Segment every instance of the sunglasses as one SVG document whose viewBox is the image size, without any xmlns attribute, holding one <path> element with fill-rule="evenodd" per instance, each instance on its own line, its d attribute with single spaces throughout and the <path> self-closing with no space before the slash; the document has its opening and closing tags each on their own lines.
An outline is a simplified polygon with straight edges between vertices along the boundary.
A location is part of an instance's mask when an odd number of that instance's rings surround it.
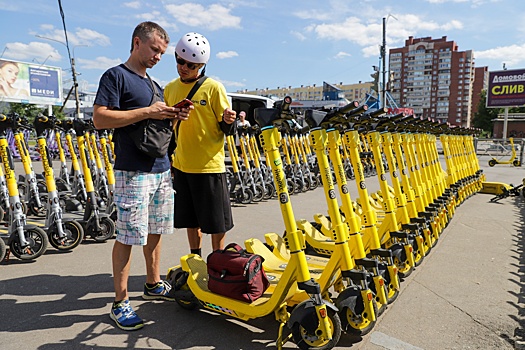
<svg viewBox="0 0 525 350">
<path fill-rule="evenodd" d="M 199 64 L 195 63 L 188 62 L 185 60 L 179 57 L 176 57 L 176 63 L 182 66 L 186 65 L 188 69 L 193 70 L 197 68 L 198 68 Z"/>
</svg>

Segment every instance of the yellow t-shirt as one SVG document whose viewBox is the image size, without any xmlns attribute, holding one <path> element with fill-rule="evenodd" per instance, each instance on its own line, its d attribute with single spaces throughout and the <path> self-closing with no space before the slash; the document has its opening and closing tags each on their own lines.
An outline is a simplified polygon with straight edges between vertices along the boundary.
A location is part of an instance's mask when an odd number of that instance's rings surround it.
<svg viewBox="0 0 525 350">
<path fill-rule="evenodd" d="M 223 110 L 230 107 L 224 86 L 220 83 L 208 77 L 191 99 L 195 107 L 190 114 L 188 120 L 181 121 L 178 128 L 177 143 L 173 163 L 174 167 L 186 173 L 221 173 L 225 172 L 224 134 L 220 128 L 219 123 L 222 119 Z M 167 105 L 172 106 L 186 97 L 195 83 L 182 83 L 179 78 L 167 84 L 164 90 L 164 100 Z"/>
</svg>

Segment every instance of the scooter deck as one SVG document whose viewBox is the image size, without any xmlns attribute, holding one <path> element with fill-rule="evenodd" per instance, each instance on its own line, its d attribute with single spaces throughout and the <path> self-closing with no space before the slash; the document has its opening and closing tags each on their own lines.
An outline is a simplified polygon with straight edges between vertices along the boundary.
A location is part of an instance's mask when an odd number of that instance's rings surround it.
<svg viewBox="0 0 525 350">
<path fill-rule="evenodd" d="M 245 245 L 247 250 L 252 253 L 262 256 L 264 260 L 263 267 L 266 273 L 270 272 L 281 273 L 284 271 L 287 265 L 288 261 L 279 258 L 264 245 L 262 241 L 253 238 L 245 241 Z M 317 280 L 323 272 L 323 267 L 327 264 L 319 266 L 313 266 L 308 262 L 309 271 L 312 278 Z"/>
<path fill-rule="evenodd" d="M 198 286 L 203 292 L 212 293 L 208 287 L 208 278 L 207 265 L 204 260 L 203 260 L 196 255 L 187 257 L 186 262 L 191 272 L 192 278 L 198 285 Z M 263 295 L 252 303 L 254 306 L 262 304 L 268 301 L 278 281 L 278 278 L 270 278 L 269 276 L 270 286 Z"/>
</svg>

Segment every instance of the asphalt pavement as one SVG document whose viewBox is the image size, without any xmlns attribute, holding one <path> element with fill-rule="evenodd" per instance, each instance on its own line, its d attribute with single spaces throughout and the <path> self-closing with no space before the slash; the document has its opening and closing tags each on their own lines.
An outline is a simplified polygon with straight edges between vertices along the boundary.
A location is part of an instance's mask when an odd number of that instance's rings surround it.
<svg viewBox="0 0 525 350">
<path fill-rule="evenodd" d="M 118 349 L 122 348 L 145 349 L 273 349 L 279 326 L 272 315 L 245 322 L 203 310 L 191 311 L 183 309 L 173 302 L 145 301 L 141 299 L 145 274 L 144 261 L 140 248 L 134 248 L 129 285 L 131 302 L 135 310 L 147 323 L 143 329 L 132 332 L 122 331 L 115 327 L 108 314 L 113 297 L 111 258 L 112 241 L 100 244 L 88 239 L 71 252 L 59 252 L 51 248 L 37 260 L 28 262 L 13 258 L 0 263 L 0 349 Z M 372 332 L 360 339 L 343 334 L 336 349 L 428 349 L 505 349 L 522 348 L 522 339 L 525 335 L 524 305 L 525 265 L 524 237 L 525 203 L 522 197 L 508 197 L 496 203 L 490 203 L 491 194 L 475 194 L 459 206 L 449 225 L 443 232 L 437 245 L 411 275 L 401 282 L 401 291 L 398 298 L 378 320 Z M 233 206 L 235 228 L 227 235 L 227 241 L 241 243 L 249 237 L 262 238 L 266 232 L 282 233 L 284 228 L 277 201 L 273 199 L 255 204 Z M 291 196 L 295 217 L 311 220 L 316 212 L 327 212 L 322 188 Z M 169 267 L 178 264 L 179 258 L 189 252 L 185 230 L 176 230 L 164 238 L 161 265 L 161 272 L 166 273 Z M 524 169 L 507 165 L 487 166 L 488 157 L 482 155 L 480 162 L 488 180 L 519 184 L 525 176 Z M 209 239 L 205 236 L 203 256 L 211 252 Z M 377 189 L 377 180 L 369 177 L 367 184 L 370 190 Z M 358 195 L 355 186 L 351 186 L 353 199 Z M 296 348 L 292 342 L 286 348 Z"/>
</svg>

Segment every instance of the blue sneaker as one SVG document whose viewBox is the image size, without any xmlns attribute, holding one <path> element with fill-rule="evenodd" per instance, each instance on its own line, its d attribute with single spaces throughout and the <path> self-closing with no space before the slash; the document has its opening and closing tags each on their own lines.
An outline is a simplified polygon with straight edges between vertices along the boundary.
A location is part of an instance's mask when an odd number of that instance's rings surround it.
<svg viewBox="0 0 525 350">
<path fill-rule="evenodd" d="M 175 297 L 168 295 L 172 287 L 168 282 L 164 281 L 159 281 L 154 287 L 150 288 L 145 283 L 144 288 L 144 293 L 142 296 L 143 299 L 148 300 L 158 300 L 175 301 Z"/>
<path fill-rule="evenodd" d="M 110 318 L 115 321 L 115 322 L 119 328 L 130 331 L 133 330 L 138 330 L 144 326 L 143 320 L 134 312 L 128 300 L 124 300 L 111 309 L 110 314 Z"/>
</svg>

